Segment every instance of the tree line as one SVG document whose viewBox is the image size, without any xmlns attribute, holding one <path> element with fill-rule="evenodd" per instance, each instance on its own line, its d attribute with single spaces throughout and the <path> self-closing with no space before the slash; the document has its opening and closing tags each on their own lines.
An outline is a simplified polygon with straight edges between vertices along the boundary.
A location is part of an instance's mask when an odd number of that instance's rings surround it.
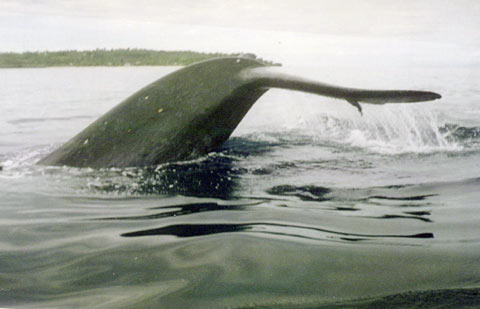
<svg viewBox="0 0 480 309">
<path fill-rule="evenodd" d="M 57 66 L 163 66 L 188 65 L 192 63 L 217 57 L 236 56 L 242 55 L 251 58 L 255 59 L 269 65 L 279 65 L 270 61 L 266 61 L 257 57 L 253 54 L 247 54 L 239 53 L 235 54 L 213 53 L 204 53 L 189 51 L 162 51 L 142 49 L 95 49 L 97 50 L 78 51 L 74 50 L 60 51 L 41 51 L 17 53 L 10 52 L 6 53 L 0 53 L 0 68 L 48 67 Z"/>
</svg>

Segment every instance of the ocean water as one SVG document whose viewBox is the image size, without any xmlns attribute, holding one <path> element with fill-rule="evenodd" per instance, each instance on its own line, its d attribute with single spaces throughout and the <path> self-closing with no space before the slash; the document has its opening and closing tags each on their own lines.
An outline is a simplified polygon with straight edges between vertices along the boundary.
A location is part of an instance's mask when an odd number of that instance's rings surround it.
<svg viewBox="0 0 480 309">
<path fill-rule="evenodd" d="M 0 300 L 1 307 L 49 307 L 276 308 L 386 308 L 480 307 L 480 66 L 427 65 L 423 66 L 385 65 L 378 66 L 321 64 L 282 68 L 295 74 L 345 86 L 376 88 L 424 89 L 441 93 L 443 98 L 435 102 L 378 106 L 364 105 L 364 116 L 347 103 L 310 94 L 281 90 L 270 90 L 254 106 L 224 147 L 199 159 L 151 167 L 101 170 L 38 166 L 34 164 L 137 89 L 178 68 L 165 67 L 0 69 Z"/>
</svg>

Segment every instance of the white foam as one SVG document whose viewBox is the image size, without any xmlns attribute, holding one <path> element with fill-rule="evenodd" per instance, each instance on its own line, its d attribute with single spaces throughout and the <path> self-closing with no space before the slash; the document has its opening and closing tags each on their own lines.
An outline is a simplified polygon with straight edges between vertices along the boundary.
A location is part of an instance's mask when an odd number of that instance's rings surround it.
<svg viewBox="0 0 480 309">
<path fill-rule="evenodd" d="M 414 104 L 389 104 L 380 106 L 363 104 L 364 114 L 360 115 L 356 109 L 344 102 L 302 93 L 275 90 L 266 94 L 259 103 L 255 105 L 233 135 L 251 138 L 253 135 L 257 139 L 268 141 L 273 137 L 268 132 L 284 133 L 292 136 L 298 133 L 303 136 L 309 136 L 312 141 L 341 143 L 350 146 L 363 148 L 369 151 L 381 153 L 395 154 L 408 152 L 421 153 L 451 151 L 459 151 L 464 150 L 462 146 L 452 141 L 448 141 L 438 129 L 445 124 L 441 121 L 440 113 L 428 103 Z"/>
</svg>

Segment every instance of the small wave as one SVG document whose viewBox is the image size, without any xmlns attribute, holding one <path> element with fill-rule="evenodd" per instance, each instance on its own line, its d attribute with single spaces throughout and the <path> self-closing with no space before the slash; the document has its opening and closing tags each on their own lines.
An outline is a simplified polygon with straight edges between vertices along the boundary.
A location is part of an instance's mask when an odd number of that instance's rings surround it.
<svg viewBox="0 0 480 309">
<path fill-rule="evenodd" d="M 134 237 L 164 235 L 170 235 L 180 237 L 195 237 L 223 233 L 243 232 L 267 234 L 285 236 L 318 240 L 333 239 L 351 241 L 356 241 L 377 238 L 417 238 L 426 239 L 435 237 L 432 233 L 407 234 L 403 235 L 391 234 L 392 235 L 374 234 L 359 234 L 329 230 L 315 227 L 286 224 L 262 222 L 253 222 L 255 223 L 225 224 L 183 224 L 171 225 L 159 228 L 131 232 L 122 234 L 123 237 Z M 312 233 L 319 235 L 312 235 Z"/>
<path fill-rule="evenodd" d="M 480 288 L 473 288 L 457 289 L 453 288 L 451 289 L 420 291 L 412 291 L 381 297 L 361 300 L 357 300 L 340 303 L 329 304 L 328 306 L 320 306 L 317 308 L 476 308 L 480 307 Z"/>
<path fill-rule="evenodd" d="M 94 219 L 96 221 L 102 221 L 117 220 L 121 221 L 128 220 L 148 220 L 175 217 L 207 212 L 220 211 L 241 211 L 245 210 L 249 207 L 256 206 L 265 202 L 263 201 L 246 204 L 244 203 L 235 203 L 221 204 L 217 202 L 194 203 L 182 204 L 175 204 L 170 206 L 166 206 L 150 208 L 150 210 L 161 210 L 161 212 L 153 214 L 136 216 L 111 217 Z"/>
<path fill-rule="evenodd" d="M 272 195 L 287 196 L 295 196 L 305 201 L 327 201 L 331 199 L 327 196 L 331 191 L 331 189 L 323 187 L 315 186 L 303 186 L 303 187 L 288 185 L 280 185 L 267 190 L 267 194 L 268 193 Z"/>
<path fill-rule="evenodd" d="M 466 127 L 455 124 L 446 124 L 439 128 L 440 131 L 448 141 L 460 143 L 467 145 L 471 145 L 475 143 L 480 143 L 480 127 Z"/>
<path fill-rule="evenodd" d="M 33 165 L 41 158 L 54 149 L 57 146 L 42 146 L 40 147 L 30 147 L 16 152 L 3 154 L 0 158 L 0 165 L 4 171 L 14 170 L 18 170 L 24 168 L 29 167 Z"/>
<path fill-rule="evenodd" d="M 77 115 L 79 116 L 59 117 L 52 117 L 32 118 L 20 118 L 8 121 L 7 122 L 11 124 L 15 124 L 34 123 L 48 122 L 55 121 L 69 121 L 77 119 L 90 119 L 94 118 L 94 116 L 82 115 Z"/>
</svg>

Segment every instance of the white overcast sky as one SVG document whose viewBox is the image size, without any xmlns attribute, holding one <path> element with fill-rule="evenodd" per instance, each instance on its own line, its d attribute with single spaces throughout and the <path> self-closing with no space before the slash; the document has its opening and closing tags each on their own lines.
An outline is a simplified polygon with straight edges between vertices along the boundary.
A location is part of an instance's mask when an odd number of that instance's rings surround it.
<svg viewBox="0 0 480 309">
<path fill-rule="evenodd" d="M 282 61 L 284 55 L 306 57 L 372 55 L 393 55 L 398 58 L 418 57 L 424 60 L 434 53 L 433 60 L 444 57 L 463 59 L 468 63 L 480 57 L 480 0 L 256 0 L 51 0 L 0 0 L 0 52 L 50 50 L 110 48 L 141 48 L 171 50 L 191 50 L 213 52 L 254 52 L 265 58 Z"/>
</svg>

